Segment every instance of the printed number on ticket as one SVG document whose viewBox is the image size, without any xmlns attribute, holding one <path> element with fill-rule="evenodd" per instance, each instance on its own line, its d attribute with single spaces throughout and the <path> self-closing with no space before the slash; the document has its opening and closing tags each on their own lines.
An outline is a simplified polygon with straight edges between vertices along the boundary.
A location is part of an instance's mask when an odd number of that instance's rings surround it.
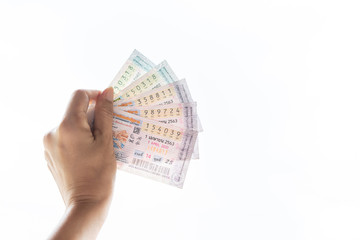
<svg viewBox="0 0 360 240">
<path fill-rule="evenodd" d="M 184 103 L 193 102 L 185 80 L 185 79 L 177 81 L 144 93 L 130 100 L 119 101 L 114 103 L 114 107 L 134 106 L 137 107 L 141 106 L 158 105 L 166 105 L 176 103 Z"/>
<path fill-rule="evenodd" d="M 183 103 L 164 105 L 151 106 L 133 107 L 121 107 L 121 110 L 146 118 L 152 119 L 161 122 L 165 124 L 172 124 L 179 127 L 193 129 L 197 130 L 197 122 L 196 101 L 191 103 Z M 116 110 L 119 108 L 115 108 L 115 112 Z"/>
</svg>

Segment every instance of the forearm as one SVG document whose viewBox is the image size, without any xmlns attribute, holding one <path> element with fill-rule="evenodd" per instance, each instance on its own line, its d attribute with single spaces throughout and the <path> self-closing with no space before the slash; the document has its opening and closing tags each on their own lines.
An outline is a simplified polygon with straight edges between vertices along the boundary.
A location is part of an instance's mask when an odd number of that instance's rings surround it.
<svg viewBox="0 0 360 240">
<path fill-rule="evenodd" d="M 106 218 L 108 210 L 108 202 L 102 202 L 100 203 L 84 203 L 71 206 L 68 207 L 59 225 L 55 231 L 49 239 L 54 240 L 60 240 L 64 239 L 68 240 L 77 239 L 96 239 L 97 236 Z"/>
</svg>

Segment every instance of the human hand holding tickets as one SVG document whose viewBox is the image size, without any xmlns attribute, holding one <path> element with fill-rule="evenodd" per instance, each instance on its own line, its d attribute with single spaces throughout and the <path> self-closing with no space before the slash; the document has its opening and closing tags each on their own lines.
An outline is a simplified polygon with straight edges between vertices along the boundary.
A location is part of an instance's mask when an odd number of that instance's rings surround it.
<svg viewBox="0 0 360 240">
<path fill-rule="evenodd" d="M 57 128 L 44 136 L 45 156 L 49 168 L 58 186 L 66 207 L 65 215 L 61 221 L 59 226 L 52 235 L 51 239 L 95 239 L 106 217 L 111 200 L 116 171 L 116 163 L 113 150 L 112 130 L 113 110 L 113 89 L 110 87 L 103 92 L 92 90 L 77 90 L 73 95 L 63 120 Z M 96 101 L 94 116 L 94 126 L 91 128 L 88 121 L 89 116 L 88 107 L 90 101 Z"/>
</svg>

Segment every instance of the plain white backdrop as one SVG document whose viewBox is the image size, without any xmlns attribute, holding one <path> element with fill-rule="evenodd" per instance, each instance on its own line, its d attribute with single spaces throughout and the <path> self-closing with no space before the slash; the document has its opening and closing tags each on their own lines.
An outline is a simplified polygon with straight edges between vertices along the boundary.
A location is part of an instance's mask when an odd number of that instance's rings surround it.
<svg viewBox="0 0 360 240">
<path fill-rule="evenodd" d="M 360 151 L 359 70 L 360 58 L 359 1 L 284 0 L 242 1 L 155 0 L 121 1 L 8 1 L 0 0 L 0 100 L 1 106 L 0 133 L 0 239 L 45 239 L 58 222 L 64 210 L 63 202 L 44 160 L 42 136 L 60 122 L 71 93 L 78 88 L 105 89 L 135 47 L 156 63 L 166 58 L 179 78 L 185 77 L 198 107 L 204 130 L 200 135 L 200 149 L 201 159 L 191 162 L 183 190 L 123 172 L 118 172 L 114 197 L 108 218 L 98 239 L 277 239 L 360 239 Z"/>
</svg>

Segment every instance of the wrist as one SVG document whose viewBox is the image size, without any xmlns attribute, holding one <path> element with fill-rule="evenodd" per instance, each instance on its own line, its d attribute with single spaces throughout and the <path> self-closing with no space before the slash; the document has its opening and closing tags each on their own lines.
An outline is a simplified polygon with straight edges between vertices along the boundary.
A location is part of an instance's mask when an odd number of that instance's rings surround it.
<svg viewBox="0 0 360 240">
<path fill-rule="evenodd" d="M 102 226 L 105 221 L 108 211 L 110 203 L 109 201 L 97 201 L 95 202 L 78 202 L 70 204 L 66 207 L 65 213 L 57 229 L 53 235 L 50 239 L 54 240 L 61 239 L 65 239 L 69 240 L 76 239 L 76 240 L 83 239 L 95 239 Z"/>
<path fill-rule="evenodd" d="M 99 187 L 95 188 L 91 188 L 90 186 L 80 186 L 75 189 L 73 189 L 69 188 L 63 195 L 66 208 L 66 209 L 70 208 L 86 206 L 87 207 L 103 206 L 104 207 L 111 204 L 112 199 L 113 188 L 109 189 L 105 188 L 106 189 L 99 189 Z"/>
<path fill-rule="evenodd" d="M 111 197 L 108 197 L 110 198 L 100 200 L 92 201 L 73 201 L 69 203 L 66 207 L 66 212 L 71 212 L 76 214 L 86 212 L 90 214 L 96 215 L 99 219 L 105 219 L 107 215 L 108 210 L 111 203 Z M 81 214 L 78 215 L 81 216 Z"/>
</svg>

